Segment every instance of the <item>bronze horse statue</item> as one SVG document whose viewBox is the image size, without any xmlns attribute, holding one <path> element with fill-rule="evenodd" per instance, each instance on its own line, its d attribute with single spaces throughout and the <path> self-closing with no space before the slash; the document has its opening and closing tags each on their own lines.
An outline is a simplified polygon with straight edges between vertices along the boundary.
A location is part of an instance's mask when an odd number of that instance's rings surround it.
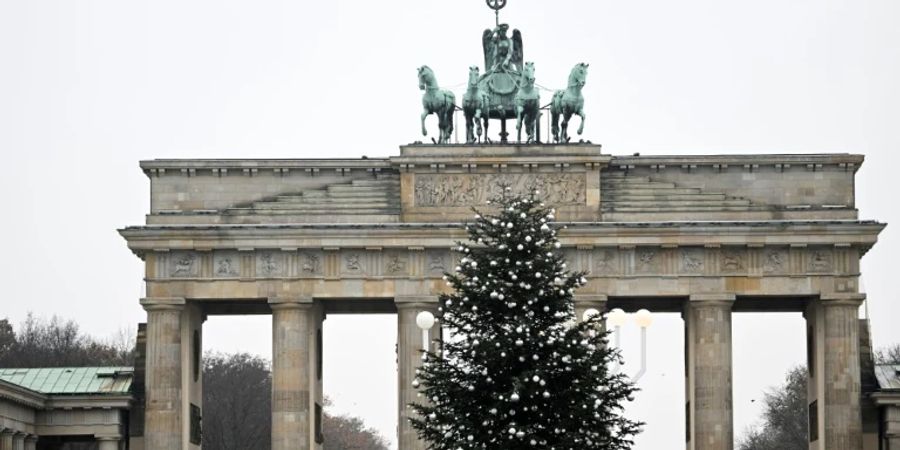
<svg viewBox="0 0 900 450">
<path fill-rule="evenodd" d="M 567 143 L 570 139 L 568 132 L 568 124 L 573 114 L 580 116 L 581 120 L 577 133 L 581 135 L 585 124 L 584 101 L 582 94 L 582 89 L 586 82 L 587 69 L 589 65 L 584 63 L 579 63 L 574 66 L 569 75 L 567 89 L 555 92 L 551 105 L 552 131 L 555 142 L 560 142 Z M 562 121 L 561 126 L 558 122 L 561 115 Z"/>
<path fill-rule="evenodd" d="M 486 139 L 489 122 L 488 117 L 490 102 L 489 94 L 485 90 L 480 87 L 480 75 L 478 66 L 471 66 L 469 70 L 468 88 L 463 97 L 462 106 L 466 123 L 466 143 L 471 144 L 481 140 L 482 132 L 482 120 L 484 124 L 484 133 Z"/>
<path fill-rule="evenodd" d="M 450 143 L 450 138 L 453 131 L 453 115 L 456 108 L 455 101 L 455 96 L 451 91 L 440 89 L 433 71 L 427 66 L 423 66 L 418 69 L 419 88 L 425 91 L 422 99 L 423 107 L 423 111 L 421 115 L 421 124 L 423 136 L 427 136 L 427 130 L 425 126 L 425 120 L 427 116 L 433 113 L 437 115 L 440 135 L 436 142 L 432 137 L 432 141 L 437 144 L 446 144 Z"/>
<path fill-rule="evenodd" d="M 526 62 L 521 75 L 518 89 L 514 99 L 517 119 L 517 141 L 522 142 L 522 125 L 524 120 L 526 131 L 527 139 L 526 143 L 534 143 L 537 139 L 535 134 L 540 114 L 540 96 L 539 92 L 535 87 L 534 62 Z"/>
</svg>

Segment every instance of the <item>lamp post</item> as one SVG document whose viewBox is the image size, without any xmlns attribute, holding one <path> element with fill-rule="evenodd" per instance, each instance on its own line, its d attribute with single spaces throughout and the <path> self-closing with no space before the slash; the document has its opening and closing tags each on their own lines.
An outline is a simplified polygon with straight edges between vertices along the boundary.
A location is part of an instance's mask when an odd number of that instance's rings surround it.
<svg viewBox="0 0 900 450">
<path fill-rule="evenodd" d="M 428 311 L 421 311 L 416 317 L 416 324 L 422 331 L 422 349 L 424 352 L 428 352 L 429 336 L 429 330 L 435 325 L 436 319 L 432 313 Z M 426 357 L 423 353 L 423 359 Z"/>
<path fill-rule="evenodd" d="M 639 370 L 632 378 L 632 382 L 637 382 L 646 373 L 647 365 L 647 328 L 653 323 L 653 317 L 651 312 L 646 309 L 642 309 L 635 313 L 635 322 L 641 329 L 641 365 Z M 621 348 L 621 328 L 628 320 L 628 314 L 618 307 L 609 312 L 607 319 L 607 323 L 614 327 L 615 345 L 617 348 Z M 617 361 L 615 365 L 612 369 L 614 373 L 619 371 L 620 366 Z"/>
</svg>

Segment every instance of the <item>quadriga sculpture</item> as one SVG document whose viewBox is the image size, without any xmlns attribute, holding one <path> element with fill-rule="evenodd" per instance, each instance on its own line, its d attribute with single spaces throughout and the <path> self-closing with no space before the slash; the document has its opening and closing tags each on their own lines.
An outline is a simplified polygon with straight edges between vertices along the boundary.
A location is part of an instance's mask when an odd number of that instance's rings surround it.
<svg viewBox="0 0 900 450">
<path fill-rule="evenodd" d="M 524 120 L 526 131 L 527 139 L 526 143 L 532 143 L 536 142 L 536 137 L 535 133 L 540 109 L 540 96 L 539 92 L 535 87 L 534 62 L 527 62 L 524 66 L 521 76 L 518 90 L 514 99 L 516 109 L 517 121 L 517 141 L 522 142 L 522 125 Z"/>
<path fill-rule="evenodd" d="M 580 116 L 581 123 L 577 132 L 580 136 L 583 131 L 585 120 L 585 114 L 583 110 L 584 104 L 584 99 L 582 93 L 582 89 L 586 82 L 587 69 L 589 65 L 584 63 L 579 63 L 574 66 L 569 75 L 567 89 L 555 92 L 551 105 L 552 131 L 555 142 L 560 142 L 567 143 L 570 138 L 568 134 L 568 124 L 573 114 Z M 559 123 L 560 116 L 562 116 L 562 121 L 561 126 Z"/>
<path fill-rule="evenodd" d="M 480 78 L 479 66 L 471 66 L 469 69 L 468 85 L 467 90 L 463 97 L 462 106 L 466 122 L 466 143 L 471 144 L 481 140 L 482 132 L 482 120 L 484 123 L 484 133 L 486 138 L 489 123 L 488 119 L 489 107 L 489 95 L 479 86 Z"/>
<path fill-rule="evenodd" d="M 421 124 L 423 137 L 428 135 L 425 125 L 425 120 L 427 116 L 433 113 L 437 115 L 440 133 L 439 138 L 435 143 L 440 144 L 446 144 L 450 142 L 450 138 L 453 131 L 453 114 L 456 108 L 455 101 L 455 96 L 450 90 L 441 90 L 439 86 L 433 71 L 427 66 L 418 67 L 419 88 L 425 91 L 422 99 L 423 107 L 423 111 L 421 115 Z"/>
</svg>

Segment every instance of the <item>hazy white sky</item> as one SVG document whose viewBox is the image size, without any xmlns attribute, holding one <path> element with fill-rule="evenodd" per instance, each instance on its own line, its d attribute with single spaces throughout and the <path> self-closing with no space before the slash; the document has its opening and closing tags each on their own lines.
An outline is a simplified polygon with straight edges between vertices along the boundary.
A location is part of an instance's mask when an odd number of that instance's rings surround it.
<svg viewBox="0 0 900 450">
<path fill-rule="evenodd" d="M 469 65 L 481 64 L 480 32 L 494 21 L 482 0 L 233 1 L 0 0 L 0 149 L 6 162 L 0 185 L 3 213 L 0 228 L 1 315 L 19 323 L 28 311 L 76 319 L 87 332 L 103 337 L 146 318 L 139 305 L 141 265 L 114 230 L 141 222 L 148 207 L 148 183 L 136 163 L 149 158 L 357 157 L 397 155 L 397 145 L 417 140 L 421 93 L 417 88 L 416 67 L 428 63 L 444 87 L 464 83 Z M 857 195 L 861 218 L 898 222 L 900 211 L 893 193 L 900 146 L 900 3 L 894 0 L 762 0 L 751 2 L 712 0 L 511 0 L 501 18 L 524 33 L 526 60 L 536 62 L 538 84 L 562 88 L 570 68 L 577 62 L 590 62 L 586 96 L 587 137 L 611 154 L 675 154 L 849 152 L 866 154 L 867 160 L 858 174 Z M 393 438 L 395 424 L 394 354 L 395 324 L 393 316 L 331 317 L 326 328 L 326 390 L 339 410 L 356 413 Z M 739 314 L 734 323 L 735 422 L 738 433 L 757 418 L 761 390 L 780 382 L 789 366 L 805 361 L 801 316 Z M 679 448 L 684 437 L 683 335 L 680 316 L 661 316 L 650 332 L 650 370 L 630 414 L 649 423 L 637 449 Z M 889 226 L 863 264 L 876 347 L 900 341 L 898 289 L 891 284 L 898 243 L 897 232 Z M 206 348 L 270 354 L 269 317 L 211 318 L 204 331 Z M 623 338 L 627 355 L 637 356 L 637 331 L 632 328 Z"/>
</svg>

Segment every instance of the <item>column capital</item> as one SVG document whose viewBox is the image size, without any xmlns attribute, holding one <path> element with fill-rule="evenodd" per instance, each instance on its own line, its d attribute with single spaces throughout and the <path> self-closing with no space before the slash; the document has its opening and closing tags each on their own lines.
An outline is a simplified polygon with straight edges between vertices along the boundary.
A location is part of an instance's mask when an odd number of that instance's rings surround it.
<svg viewBox="0 0 900 450">
<path fill-rule="evenodd" d="M 860 306 L 866 299 L 866 294 L 862 293 L 822 293 L 819 297 L 821 304 L 825 306 Z"/>
<path fill-rule="evenodd" d="M 141 306 L 147 311 L 171 310 L 180 311 L 184 309 L 186 302 L 185 298 L 177 297 L 151 297 L 149 298 L 142 298 L 140 301 Z"/>
<path fill-rule="evenodd" d="M 268 303 L 272 310 L 299 309 L 308 309 L 312 308 L 314 301 L 312 297 L 272 297 L 268 298 Z"/>
<path fill-rule="evenodd" d="M 687 303 L 688 307 L 718 306 L 731 308 L 736 299 L 736 294 L 720 293 L 704 293 L 702 294 L 691 294 Z"/>
<path fill-rule="evenodd" d="M 439 305 L 439 298 L 435 295 L 422 295 L 418 296 L 398 296 L 393 299 L 398 310 L 407 309 L 436 309 Z"/>
<path fill-rule="evenodd" d="M 606 303 L 608 300 L 608 296 L 604 294 L 577 294 L 573 296 L 574 303 Z"/>
<path fill-rule="evenodd" d="M 16 430 L 9 428 L 4 428 L 0 427 L 0 434 L 4 434 L 2 435 L 9 434 L 15 434 L 16 432 Z"/>
<path fill-rule="evenodd" d="M 95 440 L 100 441 L 118 441 L 122 440 L 122 436 L 116 435 L 95 435 Z"/>
<path fill-rule="evenodd" d="M 25 438 L 25 441 L 28 442 L 35 442 L 37 441 L 39 437 L 36 435 L 32 434 L 28 434 Z"/>
</svg>

